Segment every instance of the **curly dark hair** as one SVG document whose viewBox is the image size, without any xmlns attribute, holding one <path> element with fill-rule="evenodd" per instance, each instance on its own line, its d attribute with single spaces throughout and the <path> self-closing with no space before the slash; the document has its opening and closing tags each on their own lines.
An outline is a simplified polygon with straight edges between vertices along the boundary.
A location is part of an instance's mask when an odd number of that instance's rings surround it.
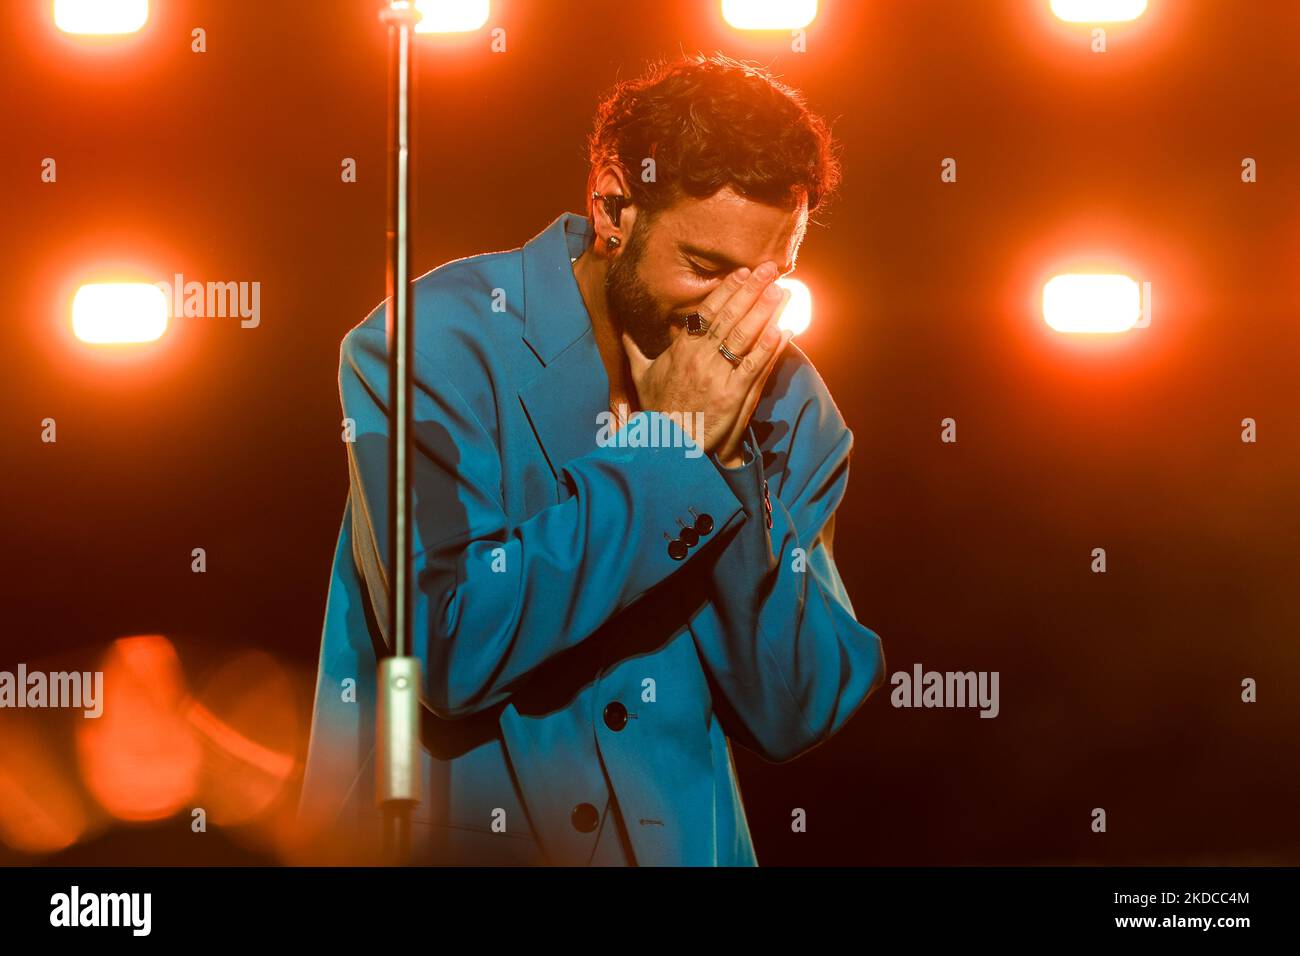
<svg viewBox="0 0 1300 956">
<path fill-rule="evenodd" d="M 591 193 L 601 167 L 609 162 L 622 168 L 628 181 L 631 201 L 650 219 L 685 196 L 707 198 L 728 185 L 747 198 L 792 210 L 805 194 L 810 213 L 825 201 L 840 182 L 840 168 L 828 124 L 808 109 L 802 93 L 781 83 L 763 68 L 720 54 L 699 54 L 674 61 L 657 61 L 638 79 L 620 82 L 601 100 L 587 145 L 591 167 L 588 184 L 587 214 L 592 215 Z M 654 159 L 654 182 L 642 181 L 643 161 Z"/>
</svg>

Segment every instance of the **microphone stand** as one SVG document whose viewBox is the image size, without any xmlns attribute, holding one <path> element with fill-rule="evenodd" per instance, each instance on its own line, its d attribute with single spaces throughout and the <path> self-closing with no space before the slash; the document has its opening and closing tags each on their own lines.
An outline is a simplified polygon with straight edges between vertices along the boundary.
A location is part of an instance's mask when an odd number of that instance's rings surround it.
<svg viewBox="0 0 1300 956">
<path fill-rule="evenodd" d="M 411 856 L 411 815 L 421 799 L 420 763 L 420 660 L 410 655 L 412 647 L 412 536 L 413 532 L 412 401 L 413 326 L 414 316 L 410 270 L 412 257 L 411 192 L 414 26 L 422 17 L 409 0 L 395 0 L 379 14 L 388 31 L 389 88 L 388 93 L 389 168 L 386 289 L 386 330 L 389 363 L 388 550 L 389 583 L 388 631 L 393 654 L 378 661 L 376 739 L 376 802 L 383 819 L 383 855 L 388 864 L 408 864 Z"/>
</svg>

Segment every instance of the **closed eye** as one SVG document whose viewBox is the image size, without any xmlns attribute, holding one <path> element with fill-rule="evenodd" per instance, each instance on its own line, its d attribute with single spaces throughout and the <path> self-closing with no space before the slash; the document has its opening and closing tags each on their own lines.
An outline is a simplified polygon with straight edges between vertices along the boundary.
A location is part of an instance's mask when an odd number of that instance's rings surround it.
<svg viewBox="0 0 1300 956">
<path fill-rule="evenodd" d="M 709 279 L 715 279 L 725 274 L 724 270 L 714 269 L 708 269 L 697 263 L 691 261 L 690 265 L 693 272 L 699 277 Z"/>
</svg>

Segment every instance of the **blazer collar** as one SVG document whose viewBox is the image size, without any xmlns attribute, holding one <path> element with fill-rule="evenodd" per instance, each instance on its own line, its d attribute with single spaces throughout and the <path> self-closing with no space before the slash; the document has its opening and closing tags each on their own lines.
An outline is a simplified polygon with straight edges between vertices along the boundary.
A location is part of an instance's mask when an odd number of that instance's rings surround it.
<svg viewBox="0 0 1300 956">
<path fill-rule="evenodd" d="M 523 247 L 524 315 L 524 340 L 544 365 L 518 392 L 554 475 L 558 481 L 564 464 L 597 448 L 598 415 L 609 410 L 609 382 L 586 307 L 573 272 L 571 258 L 581 255 L 594 240 L 594 230 L 586 217 L 565 212 Z"/>
<path fill-rule="evenodd" d="M 525 323 L 524 340 L 546 365 L 592 326 L 572 269 L 571 258 L 579 256 L 594 242 L 594 230 L 587 217 L 565 212 L 523 246 L 523 270 Z"/>
</svg>

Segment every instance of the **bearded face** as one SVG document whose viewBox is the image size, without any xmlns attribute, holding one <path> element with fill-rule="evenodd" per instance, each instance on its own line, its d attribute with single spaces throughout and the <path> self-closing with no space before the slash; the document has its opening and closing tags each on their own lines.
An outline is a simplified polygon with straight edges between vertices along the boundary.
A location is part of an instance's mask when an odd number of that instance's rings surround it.
<svg viewBox="0 0 1300 956">
<path fill-rule="evenodd" d="M 766 260 L 776 263 L 781 274 L 789 274 L 807 226 L 806 201 L 801 199 L 792 209 L 752 201 L 727 187 L 704 199 L 686 197 L 652 213 L 643 210 L 634 219 L 621 251 L 610 260 L 605 277 L 606 308 L 615 331 L 626 333 L 648 359 L 656 359 L 684 330 L 684 321 L 732 271 L 743 266 L 753 269 Z"/>
<path fill-rule="evenodd" d="M 607 271 L 605 285 L 608 311 L 615 328 L 627 334 L 647 358 L 654 359 L 670 346 L 672 321 L 670 315 L 659 306 L 641 273 L 649 224 L 639 218 L 634 226 L 621 255 L 614 257 Z"/>
</svg>

